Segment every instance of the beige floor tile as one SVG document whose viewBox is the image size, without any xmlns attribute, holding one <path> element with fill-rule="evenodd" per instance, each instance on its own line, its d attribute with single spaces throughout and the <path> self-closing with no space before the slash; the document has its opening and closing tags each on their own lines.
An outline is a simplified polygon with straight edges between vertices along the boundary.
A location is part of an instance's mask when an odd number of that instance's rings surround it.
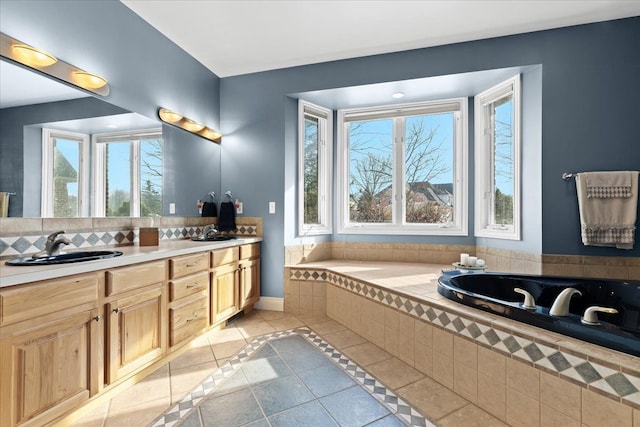
<svg viewBox="0 0 640 427">
<path fill-rule="evenodd" d="M 76 427 L 101 427 L 103 426 L 108 414 L 110 404 L 110 400 L 106 400 L 100 404 L 100 405 L 88 412 L 75 422 L 70 425 Z"/>
<path fill-rule="evenodd" d="M 168 406 L 170 393 L 170 377 L 167 364 L 140 381 L 131 387 L 119 393 L 111 399 L 111 404 L 109 414 L 109 418 L 114 411 L 119 413 L 132 406 L 137 406 L 152 401 L 156 401 L 160 399 L 166 399 Z"/>
<path fill-rule="evenodd" d="M 348 329 L 343 330 L 335 332 L 321 335 L 323 338 L 339 350 L 350 346 L 362 344 L 368 341 L 364 338 Z"/>
<path fill-rule="evenodd" d="M 235 355 L 239 351 L 246 346 L 247 342 L 244 339 L 233 341 L 217 344 L 212 345 L 214 356 L 219 365 L 222 359 L 226 359 L 231 357 Z"/>
<path fill-rule="evenodd" d="M 180 401 L 186 394 L 192 390 L 206 378 L 215 372 L 218 367 L 217 363 L 215 362 L 192 366 L 177 370 L 172 370 L 170 379 L 171 389 L 171 403 L 174 404 Z"/>
<path fill-rule="evenodd" d="M 205 363 L 215 363 L 215 359 L 210 343 L 205 346 L 191 348 L 170 362 L 169 367 L 171 371 Z"/>
<path fill-rule="evenodd" d="M 208 334 L 207 335 L 209 341 L 212 345 L 217 344 L 244 339 L 240 331 L 234 326 L 229 326 L 225 328 L 217 331 L 213 331 Z"/>
<path fill-rule="evenodd" d="M 469 403 L 464 399 L 437 382 L 425 377 L 423 379 L 396 390 L 396 394 L 403 398 L 411 404 L 420 412 L 431 420 L 435 421 L 463 407 Z"/>
<path fill-rule="evenodd" d="M 368 342 L 366 343 L 345 348 L 342 352 L 353 361 L 360 366 L 365 367 L 369 365 L 392 357 L 390 354 L 375 345 Z"/>
<path fill-rule="evenodd" d="M 244 338 L 251 338 L 275 332 L 275 329 L 271 325 L 263 321 L 258 322 L 248 322 L 237 326 L 237 328 L 240 332 Z"/>
<path fill-rule="evenodd" d="M 309 327 L 319 334 L 322 335 L 346 329 L 344 325 L 334 320 L 329 320 L 318 323 L 309 324 Z"/>
<path fill-rule="evenodd" d="M 310 313 L 305 313 L 294 315 L 296 317 L 307 325 L 325 322 L 325 321 L 330 320 L 324 313 L 312 312 Z"/>
<path fill-rule="evenodd" d="M 304 322 L 293 316 L 289 317 L 285 317 L 277 319 L 269 320 L 268 324 L 275 329 L 273 330 L 279 331 L 298 328 L 304 326 Z"/>
<path fill-rule="evenodd" d="M 168 393 L 167 396 L 163 398 L 149 401 L 141 402 L 126 408 L 111 408 L 104 427 L 121 427 L 142 426 L 150 424 L 156 418 L 171 406 Z"/>
<path fill-rule="evenodd" d="M 290 313 L 287 313 L 283 311 L 263 310 L 255 310 L 255 312 L 263 318 L 263 319 L 268 321 L 273 320 L 279 319 L 292 316 Z"/>
<path fill-rule="evenodd" d="M 400 360 L 396 358 L 392 358 L 369 365 L 365 369 L 387 386 L 394 390 L 424 378 L 424 375 L 415 369 Z"/>
<path fill-rule="evenodd" d="M 502 426 L 507 427 L 507 425 L 483 410 L 474 405 L 469 404 L 437 421 L 438 427 L 458 427 L 462 426 L 467 427 L 497 427 Z"/>
</svg>

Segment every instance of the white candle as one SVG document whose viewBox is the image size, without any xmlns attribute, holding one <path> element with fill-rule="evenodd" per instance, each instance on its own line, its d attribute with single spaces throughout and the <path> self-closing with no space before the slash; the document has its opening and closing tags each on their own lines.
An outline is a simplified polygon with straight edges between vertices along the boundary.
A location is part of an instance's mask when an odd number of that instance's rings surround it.
<svg viewBox="0 0 640 427">
<path fill-rule="evenodd" d="M 484 267 L 485 266 L 485 262 L 484 259 L 478 258 L 476 261 L 476 266 L 480 267 Z"/>
<path fill-rule="evenodd" d="M 469 254 L 465 253 L 461 253 L 460 256 L 460 264 L 464 266 L 467 265 L 468 265 L 469 259 Z"/>
<path fill-rule="evenodd" d="M 476 265 L 477 257 L 473 256 L 469 256 L 468 259 L 468 266 L 473 267 L 477 266 Z"/>
</svg>

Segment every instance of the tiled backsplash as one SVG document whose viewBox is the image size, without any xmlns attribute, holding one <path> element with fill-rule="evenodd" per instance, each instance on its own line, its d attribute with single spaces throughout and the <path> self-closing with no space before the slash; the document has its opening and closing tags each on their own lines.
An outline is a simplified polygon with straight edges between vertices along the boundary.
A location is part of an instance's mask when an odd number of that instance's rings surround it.
<svg viewBox="0 0 640 427">
<path fill-rule="evenodd" d="M 607 278 L 625 280 L 640 280 L 640 257 L 602 257 L 571 255 L 547 255 L 479 246 L 426 244 L 325 242 L 285 247 L 285 265 L 295 265 L 332 259 L 343 260 L 414 262 L 447 265 L 459 260 L 460 253 L 469 253 L 485 260 L 489 270 L 494 271 L 525 274 L 543 274 L 547 275 L 597 278 Z"/>
<path fill-rule="evenodd" d="M 217 218 L 198 217 L 124 218 L 118 218 L 74 218 L 64 219 L 42 218 L 0 218 L 0 258 L 32 254 L 44 249 L 47 235 L 56 231 L 65 230 L 65 235 L 72 243 L 66 248 L 73 249 L 130 245 L 139 243 L 139 227 L 158 227 L 160 240 L 167 240 L 184 239 L 199 235 L 205 225 L 217 223 Z M 255 237 L 262 236 L 262 218 L 254 217 L 236 217 L 236 232 L 231 234 L 238 236 L 248 236 Z"/>
</svg>

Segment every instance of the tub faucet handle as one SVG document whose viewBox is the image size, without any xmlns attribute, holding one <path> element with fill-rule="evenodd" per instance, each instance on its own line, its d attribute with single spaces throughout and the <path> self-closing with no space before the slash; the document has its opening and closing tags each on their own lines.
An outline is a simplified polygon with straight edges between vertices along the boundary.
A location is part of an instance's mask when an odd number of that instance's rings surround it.
<svg viewBox="0 0 640 427">
<path fill-rule="evenodd" d="M 557 296 L 552 305 L 549 312 L 550 316 L 567 316 L 569 313 L 569 308 L 571 297 L 576 294 L 582 297 L 582 293 L 578 290 L 570 287 L 565 289 Z"/>
<path fill-rule="evenodd" d="M 584 315 L 581 320 L 583 324 L 595 326 L 600 325 L 598 317 L 597 312 L 602 312 L 604 313 L 615 314 L 619 311 L 613 308 L 596 306 L 590 306 L 585 310 Z"/>
<path fill-rule="evenodd" d="M 534 298 L 532 294 L 525 290 L 520 288 L 514 288 L 514 292 L 524 295 L 524 302 L 520 305 L 524 308 L 528 310 L 535 310 L 536 306 Z"/>
</svg>

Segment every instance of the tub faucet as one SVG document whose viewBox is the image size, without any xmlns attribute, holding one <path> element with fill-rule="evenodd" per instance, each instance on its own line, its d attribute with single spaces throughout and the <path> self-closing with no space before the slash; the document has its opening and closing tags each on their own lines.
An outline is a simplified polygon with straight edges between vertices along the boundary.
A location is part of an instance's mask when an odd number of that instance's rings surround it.
<svg viewBox="0 0 640 427">
<path fill-rule="evenodd" d="M 528 310 L 534 310 L 537 308 L 536 307 L 533 295 L 527 291 L 523 289 L 519 288 L 514 288 L 514 292 L 524 295 L 524 302 L 520 305 L 524 308 Z"/>
<path fill-rule="evenodd" d="M 60 237 L 57 236 L 65 233 L 65 231 L 58 231 L 53 233 L 48 236 L 45 245 L 45 249 L 31 256 L 34 258 L 45 256 L 55 256 L 60 254 L 60 249 L 62 245 L 68 245 L 72 242 L 64 236 Z"/>
<path fill-rule="evenodd" d="M 597 312 L 602 312 L 612 314 L 618 313 L 618 310 L 612 308 L 596 306 L 592 306 L 585 309 L 584 316 L 580 319 L 583 324 L 595 326 L 600 325 L 599 318 L 598 320 Z"/>
<path fill-rule="evenodd" d="M 570 287 L 563 290 L 559 294 L 554 301 L 550 309 L 549 314 L 552 316 L 567 316 L 569 313 L 569 307 L 572 296 L 576 294 L 582 297 L 582 293 L 578 290 Z"/>
</svg>

